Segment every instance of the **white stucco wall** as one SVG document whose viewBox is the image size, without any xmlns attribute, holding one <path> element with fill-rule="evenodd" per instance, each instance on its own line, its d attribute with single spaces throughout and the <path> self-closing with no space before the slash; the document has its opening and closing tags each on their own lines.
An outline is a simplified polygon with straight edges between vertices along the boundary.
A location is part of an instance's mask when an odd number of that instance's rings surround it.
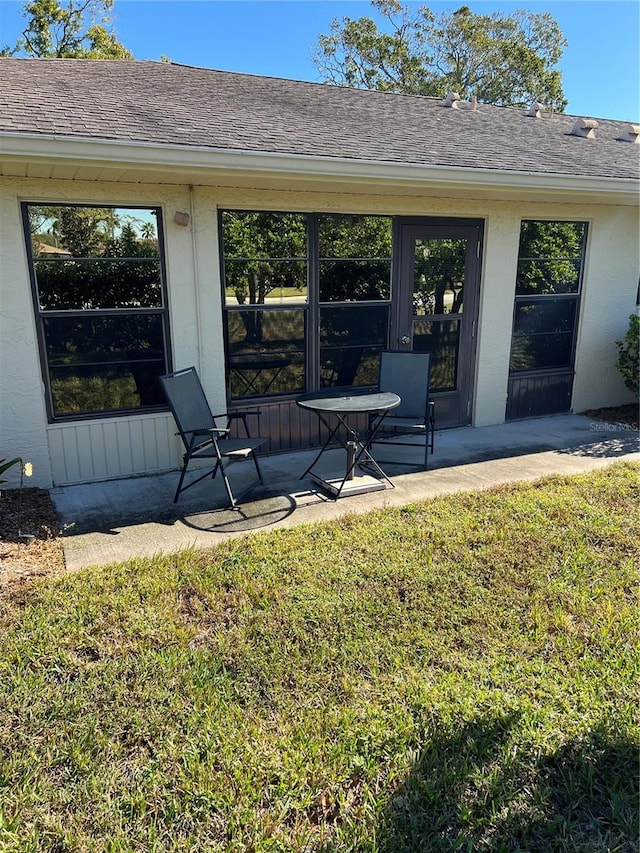
<svg viewBox="0 0 640 853">
<path fill-rule="evenodd" d="M 573 396 L 573 409 L 577 412 L 633 400 L 632 394 L 625 388 L 622 376 L 616 367 L 618 352 L 615 341 L 623 338 L 627 330 L 630 316 L 635 310 L 640 276 L 640 226 L 637 208 L 594 208 L 590 231 L 585 279 L 583 288 L 582 309 L 578 333 Z"/>
<path fill-rule="evenodd" d="M 86 481 L 156 471 L 175 466 L 181 455 L 172 418 L 166 413 L 47 425 L 29 279 L 19 205 L 20 201 L 157 205 L 163 209 L 173 364 L 176 369 L 196 365 L 214 409 L 223 410 L 226 402 L 217 221 L 217 208 L 230 207 L 301 211 L 321 211 L 481 218 L 485 221 L 484 248 L 477 343 L 473 422 L 477 426 L 504 421 L 520 219 L 589 220 L 590 234 L 577 354 L 574 410 L 617 403 L 629 398 L 615 367 L 615 339 L 623 336 L 635 302 L 638 279 L 638 214 L 633 207 L 589 206 L 525 202 L 341 193 L 301 192 L 195 187 L 155 186 L 14 178 L 0 181 L 0 457 L 20 454 L 34 462 L 33 485 Z M 172 217 L 177 210 L 191 213 L 189 227 L 176 226 Z"/>
</svg>

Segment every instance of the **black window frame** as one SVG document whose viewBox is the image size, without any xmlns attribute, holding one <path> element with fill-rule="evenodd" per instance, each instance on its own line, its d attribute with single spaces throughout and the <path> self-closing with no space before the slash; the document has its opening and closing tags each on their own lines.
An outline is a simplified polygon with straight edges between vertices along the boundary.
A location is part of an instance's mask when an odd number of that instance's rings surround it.
<svg viewBox="0 0 640 853">
<path fill-rule="evenodd" d="M 516 276 L 516 288 L 513 306 L 511 344 L 509 359 L 509 378 L 525 378 L 529 376 L 536 376 L 560 374 L 574 374 L 575 358 L 580 315 L 582 289 L 584 277 L 589 229 L 589 222 L 585 220 L 571 220 L 544 218 L 527 219 L 520 220 L 520 236 L 524 223 L 531 222 L 577 225 L 583 226 L 580 258 L 531 258 L 521 256 L 519 247 Z M 514 342 L 517 338 L 526 336 L 515 333 L 519 310 L 527 303 L 534 305 L 548 305 L 552 302 L 565 303 L 573 303 L 574 307 L 569 356 L 567 363 L 537 367 L 511 368 L 514 349 Z M 530 262 L 531 260 L 552 261 L 580 261 L 575 292 L 552 292 L 537 294 L 524 292 L 518 293 L 517 285 L 521 262 Z M 540 332 L 535 334 L 562 334 L 549 329 L 548 333 Z"/>
<path fill-rule="evenodd" d="M 109 204 L 85 202 L 65 202 L 46 200 L 28 200 L 20 203 L 33 303 L 42 379 L 44 384 L 48 423 L 53 424 L 91 421 L 168 411 L 168 406 L 165 402 L 129 407 L 56 414 L 54 404 L 51 381 L 51 373 L 47 352 L 47 340 L 45 330 L 46 319 L 64 318 L 154 316 L 160 316 L 162 327 L 162 342 L 164 357 L 164 372 L 170 372 L 173 368 L 169 307 L 166 268 L 166 253 L 162 206 L 155 204 Z M 33 207 L 146 211 L 154 210 L 157 226 L 158 261 L 160 273 L 161 307 L 90 309 L 81 308 L 49 310 L 41 309 L 28 209 Z M 134 261 L 140 259 L 121 259 Z M 57 259 L 63 261 L 65 257 Z"/>
<path fill-rule="evenodd" d="M 332 211 L 315 212 L 290 210 L 225 207 L 218 209 L 218 235 L 225 360 L 227 397 L 231 406 L 240 406 L 244 403 L 275 402 L 296 398 L 302 391 L 232 396 L 230 386 L 230 346 L 227 317 L 229 313 L 250 310 L 272 311 L 303 310 L 305 318 L 305 391 L 315 391 L 323 387 L 321 372 L 321 345 L 320 336 L 321 314 L 323 309 L 349 308 L 353 309 L 385 306 L 387 313 L 387 322 L 384 343 L 379 346 L 380 351 L 388 347 L 389 337 L 389 324 L 394 284 L 394 217 L 387 214 L 351 213 Z M 307 279 L 306 298 L 288 305 L 279 303 L 268 306 L 239 306 L 226 304 L 226 286 L 223 217 L 225 213 L 240 213 L 291 214 L 305 217 L 307 234 Z M 320 301 L 320 262 L 325 258 L 320 256 L 319 220 L 324 216 L 363 217 L 389 220 L 391 251 L 389 261 L 389 290 L 387 299 L 377 299 Z M 344 387 L 374 388 L 375 382 L 370 384 Z"/>
</svg>

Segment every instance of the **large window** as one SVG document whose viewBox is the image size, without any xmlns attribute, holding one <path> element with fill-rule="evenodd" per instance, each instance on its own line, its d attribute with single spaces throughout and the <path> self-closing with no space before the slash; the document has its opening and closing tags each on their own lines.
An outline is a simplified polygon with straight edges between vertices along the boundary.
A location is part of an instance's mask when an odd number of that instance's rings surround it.
<svg viewBox="0 0 640 853">
<path fill-rule="evenodd" d="M 516 287 L 510 367 L 511 374 L 533 371 L 572 370 L 578 305 L 582 276 L 587 226 L 582 222 L 523 221 L 521 228 Z"/>
<path fill-rule="evenodd" d="M 234 211 L 224 211 L 221 216 L 228 381 L 230 399 L 285 395 L 319 387 L 371 385 L 376 384 L 380 351 L 386 346 L 390 295 L 392 230 L 390 218 L 373 216 Z"/>
<path fill-rule="evenodd" d="M 50 420 L 61 420 L 157 409 L 165 405 L 158 378 L 169 369 L 168 325 L 161 244 L 160 210 L 155 209 L 24 204 L 23 209 L 42 361 Z"/>
</svg>

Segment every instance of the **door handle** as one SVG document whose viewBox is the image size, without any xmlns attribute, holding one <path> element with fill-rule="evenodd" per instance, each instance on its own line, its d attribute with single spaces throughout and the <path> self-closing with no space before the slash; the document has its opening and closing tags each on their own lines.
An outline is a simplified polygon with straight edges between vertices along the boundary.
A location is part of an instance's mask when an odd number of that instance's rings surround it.
<svg viewBox="0 0 640 853">
<path fill-rule="evenodd" d="M 411 340 L 410 336 L 406 335 L 405 335 L 401 337 L 401 344 L 405 345 L 410 344 Z"/>
</svg>

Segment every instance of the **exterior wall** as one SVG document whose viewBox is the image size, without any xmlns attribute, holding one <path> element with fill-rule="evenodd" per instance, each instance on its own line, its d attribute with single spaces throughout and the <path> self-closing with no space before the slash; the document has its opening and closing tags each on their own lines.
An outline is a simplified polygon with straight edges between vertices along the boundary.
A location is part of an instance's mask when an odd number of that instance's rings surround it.
<svg viewBox="0 0 640 853">
<path fill-rule="evenodd" d="M 214 410 L 223 411 L 226 405 L 217 214 L 217 208 L 230 207 L 301 211 L 325 211 L 416 216 L 459 216 L 485 219 L 485 230 L 477 346 L 473 425 L 480 426 L 504 421 L 520 220 L 526 218 L 589 220 L 590 232 L 577 353 L 574 410 L 618 403 L 629 398 L 615 367 L 615 339 L 622 337 L 635 304 L 638 281 L 638 214 L 632 207 L 590 206 L 468 199 L 300 192 L 57 181 L 14 178 L 0 182 L 0 457 L 20 455 L 34 463 L 33 485 L 44 486 L 155 472 L 177 466 L 181 453 L 170 414 L 141 415 L 47 425 L 25 248 L 19 209 L 20 201 L 158 205 L 163 209 L 173 363 L 175 368 L 196 365 Z M 176 210 L 190 212 L 190 227 L 176 226 L 172 216 Z"/>
<path fill-rule="evenodd" d="M 197 365 L 210 400 L 221 410 L 225 409 L 224 365 L 215 204 L 195 197 L 188 187 L 177 187 L 3 179 L 0 185 L 0 458 L 19 455 L 33 463 L 34 474 L 30 484 L 43 487 L 156 472 L 177 466 L 181 452 L 170 413 L 47 424 L 31 290 L 20 210 L 20 201 L 160 206 L 163 212 L 167 282 L 173 363 L 179 367 Z M 172 219 L 176 210 L 191 213 L 190 227 L 177 226 Z M 212 287 L 211 270 L 216 278 Z"/>
<path fill-rule="evenodd" d="M 618 351 L 614 341 L 623 338 L 628 328 L 629 316 L 635 311 L 640 277 L 640 233 L 639 212 L 637 208 L 605 208 L 594 212 L 593 223 L 590 233 L 577 347 L 573 396 L 573 411 L 580 412 L 588 409 L 634 401 L 633 395 L 626 389 L 621 375 L 616 366 Z"/>
<path fill-rule="evenodd" d="M 35 321 L 20 213 L 16 197 L 17 184 L 0 180 L 0 458 L 23 457 L 24 461 L 31 461 L 34 469 L 33 484 L 47 487 L 51 482 L 49 455 L 46 430 L 47 421 L 35 329 Z M 13 468 L 6 474 L 7 486 L 15 485 L 18 477 L 17 469 Z"/>
</svg>

